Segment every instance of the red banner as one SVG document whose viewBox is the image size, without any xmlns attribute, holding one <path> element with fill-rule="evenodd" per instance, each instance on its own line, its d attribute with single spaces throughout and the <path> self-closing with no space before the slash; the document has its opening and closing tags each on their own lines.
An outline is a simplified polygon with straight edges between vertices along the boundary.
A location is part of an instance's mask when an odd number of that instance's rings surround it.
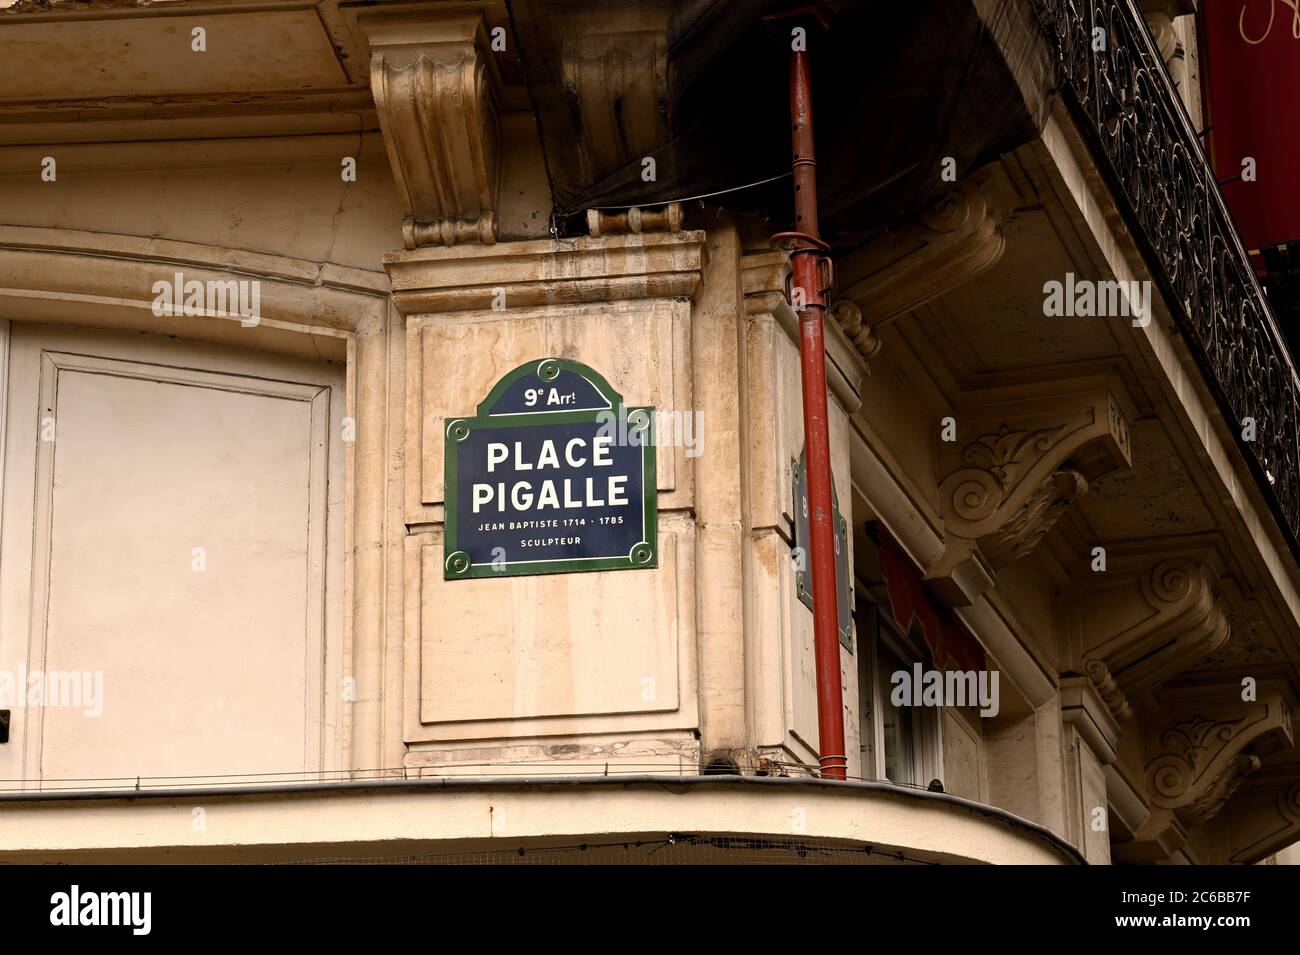
<svg viewBox="0 0 1300 955">
<path fill-rule="evenodd" d="M 1200 56 L 1203 73 L 1205 116 L 1210 154 L 1219 180 L 1229 180 L 1222 188 L 1248 251 L 1260 269 L 1259 249 L 1300 238 L 1300 177 L 1296 176 L 1296 161 L 1300 154 L 1300 110 L 1295 103 L 1300 84 L 1300 0 L 1201 0 Z"/>
<path fill-rule="evenodd" d="M 906 630 L 910 630 L 914 619 L 918 622 L 936 668 L 975 671 L 987 669 L 983 648 L 950 611 L 931 596 L 926 588 L 920 571 L 884 527 L 876 526 L 874 535 L 880 551 L 881 567 L 887 588 L 894 619 Z"/>
</svg>

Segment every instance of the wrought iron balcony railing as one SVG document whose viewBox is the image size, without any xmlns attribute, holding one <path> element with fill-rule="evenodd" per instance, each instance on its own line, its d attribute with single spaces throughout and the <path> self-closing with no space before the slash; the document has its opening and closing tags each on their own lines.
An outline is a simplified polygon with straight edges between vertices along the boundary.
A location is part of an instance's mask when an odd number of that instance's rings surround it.
<svg viewBox="0 0 1300 955">
<path fill-rule="evenodd" d="M 1300 381 L 1199 140 L 1167 71 L 1136 0 L 1030 0 L 1057 56 L 1059 90 L 1072 112 L 1130 224 L 1179 327 L 1286 534 L 1294 554 L 1300 555 L 1300 469 L 1297 425 L 1300 420 Z M 1255 419 L 1255 440 L 1243 438 L 1246 418 Z"/>
</svg>

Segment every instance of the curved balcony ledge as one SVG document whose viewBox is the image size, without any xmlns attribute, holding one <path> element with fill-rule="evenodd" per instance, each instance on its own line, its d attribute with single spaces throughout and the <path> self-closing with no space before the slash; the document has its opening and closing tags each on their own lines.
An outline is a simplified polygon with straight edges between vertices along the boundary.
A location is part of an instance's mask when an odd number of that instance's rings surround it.
<svg viewBox="0 0 1300 955">
<path fill-rule="evenodd" d="M 1080 864 L 1079 852 L 1048 830 L 998 809 L 945 794 L 913 790 L 884 783 L 760 777 L 616 776 L 472 779 L 463 777 L 204 789 L 87 793 L 10 793 L 0 798 L 0 862 L 263 862 L 497 851 L 563 846 L 719 836 L 776 841 L 798 854 L 801 848 L 863 850 L 864 862 L 1027 864 Z"/>
</svg>

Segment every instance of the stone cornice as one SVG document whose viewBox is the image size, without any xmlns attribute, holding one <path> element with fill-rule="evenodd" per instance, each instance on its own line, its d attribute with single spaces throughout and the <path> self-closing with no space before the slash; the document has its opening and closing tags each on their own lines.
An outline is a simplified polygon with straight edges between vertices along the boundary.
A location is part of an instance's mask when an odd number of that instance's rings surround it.
<svg viewBox="0 0 1300 955">
<path fill-rule="evenodd" d="M 691 232 L 535 241 L 392 252 L 385 255 L 384 264 L 391 280 L 394 302 L 403 315 L 483 309 L 502 309 L 636 299 L 691 297 L 700 282 L 704 251 L 704 232 Z"/>
<path fill-rule="evenodd" d="M 336 337 L 354 334 L 362 325 L 382 322 L 387 306 L 387 282 L 383 274 L 269 254 L 180 241 L 75 230 L 0 225 L 0 304 L 8 317 L 22 320 L 68 322 L 96 327 L 119 327 L 168 335 L 238 342 L 244 345 L 290 332 L 287 341 L 301 339 L 302 334 Z M 172 279 L 176 272 L 202 282 L 239 278 L 259 281 L 261 323 L 255 328 L 243 327 L 238 316 L 158 317 L 153 312 L 155 281 Z"/>
</svg>

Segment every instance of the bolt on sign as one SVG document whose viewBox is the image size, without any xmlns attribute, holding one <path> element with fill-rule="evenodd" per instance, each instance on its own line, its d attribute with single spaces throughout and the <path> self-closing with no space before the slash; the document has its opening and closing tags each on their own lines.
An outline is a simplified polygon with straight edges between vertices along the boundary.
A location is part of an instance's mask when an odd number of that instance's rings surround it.
<svg viewBox="0 0 1300 955">
<path fill-rule="evenodd" d="M 790 461 L 793 477 L 795 514 L 794 545 L 802 554 L 796 574 L 797 595 L 800 601 L 813 611 L 811 541 L 806 464 L 806 452 L 802 452 L 799 461 Z M 842 645 L 852 652 L 851 608 L 852 604 L 851 583 L 848 560 L 847 522 L 841 515 L 837 491 L 832 481 L 833 507 L 832 521 L 835 532 L 835 562 L 836 566 L 839 638 Z"/>
<path fill-rule="evenodd" d="M 566 359 L 542 358 L 517 367 L 497 382 L 472 417 L 448 419 L 445 431 L 445 579 L 453 579 L 647 568 L 657 567 L 656 457 L 653 407 L 626 408 L 621 395 L 590 367 Z"/>
</svg>

